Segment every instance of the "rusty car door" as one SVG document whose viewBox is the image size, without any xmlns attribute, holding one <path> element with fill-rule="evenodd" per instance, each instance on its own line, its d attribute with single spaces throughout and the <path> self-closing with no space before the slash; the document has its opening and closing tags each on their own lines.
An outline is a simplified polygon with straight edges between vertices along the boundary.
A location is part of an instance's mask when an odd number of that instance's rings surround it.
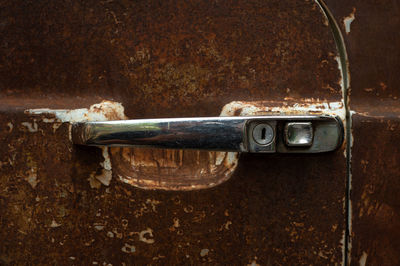
<svg viewBox="0 0 400 266">
<path fill-rule="evenodd" d="M 336 116 L 347 126 L 347 64 L 340 32 L 332 17 L 319 2 L 305 0 L 231 1 L 1 1 L 0 18 L 1 49 L 0 74 L 0 264 L 71 264 L 75 265 L 208 264 L 269 265 L 346 264 L 348 152 L 346 139 L 337 150 L 325 153 L 269 154 L 117 147 L 90 147 L 73 144 L 70 137 L 72 124 L 76 122 L 154 118 L 200 117 L 309 114 Z"/>
<path fill-rule="evenodd" d="M 349 240 L 348 247 L 349 265 L 400 265 L 399 222 L 399 185 L 400 161 L 399 128 L 400 124 L 399 115 L 400 80 L 398 74 L 400 67 L 400 36 L 399 32 L 400 24 L 400 1 L 326 1 L 342 32 L 347 49 L 349 68 L 350 99 L 349 104 L 351 123 L 350 147 L 349 152 L 351 156 L 349 182 L 349 226 L 348 230 Z"/>
</svg>

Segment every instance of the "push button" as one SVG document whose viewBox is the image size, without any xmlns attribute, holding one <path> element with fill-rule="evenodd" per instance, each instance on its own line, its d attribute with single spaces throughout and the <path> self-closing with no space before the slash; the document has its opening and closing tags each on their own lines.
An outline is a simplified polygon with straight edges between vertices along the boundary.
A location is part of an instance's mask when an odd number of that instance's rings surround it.
<svg viewBox="0 0 400 266">
<path fill-rule="evenodd" d="M 304 147 L 311 146 L 313 141 L 313 130 L 312 123 L 310 122 L 288 122 L 290 123 L 286 123 L 284 131 L 285 140 L 285 144 L 288 146 L 293 147 Z"/>
</svg>

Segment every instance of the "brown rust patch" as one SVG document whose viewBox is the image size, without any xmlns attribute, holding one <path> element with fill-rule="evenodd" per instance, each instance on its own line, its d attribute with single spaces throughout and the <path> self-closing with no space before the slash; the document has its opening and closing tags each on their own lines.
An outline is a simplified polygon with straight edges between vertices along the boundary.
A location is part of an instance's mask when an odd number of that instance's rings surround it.
<svg viewBox="0 0 400 266">
<path fill-rule="evenodd" d="M 331 101 L 341 101 L 341 87 L 333 81 L 339 81 L 335 46 L 329 28 L 323 25 L 325 18 L 315 3 L 307 1 L 301 3 L 294 1 L 283 3 L 277 0 L 267 1 L 214 2 L 210 3 L 190 2 L 125 2 L 120 5 L 107 1 L 99 3 L 95 1 L 86 3 L 72 2 L 66 4 L 48 3 L 43 5 L 19 3 L 5 4 L 2 15 L 4 22 L 2 28 L 4 46 L 0 55 L 5 63 L 1 65 L 2 97 L 18 99 L 24 98 L 26 102 L 48 95 L 53 102 L 48 105 L 62 105 L 64 97 L 70 106 L 85 98 L 88 105 L 107 98 L 120 102 L 126 107 L 126 114 L 130 117 L 180 116 L 217 115 L 222 106 L 233 100 L 277 99 L 287 97 L 314 97 Z"/>
<path fill-rule="evenodd" d="M 400 118 L 386 117 L 382 118 L 355 114 L 353 118 L 353 134 L 354 138 L 352 160 L 352 253 L 352 259 L 355 263 L 364 253 L 368 254 L 367 264 L 382 264 L 392 265 L 400 263 L 398 256 L 399 252 L 398 244 L 400 235 L 399 227 L 400 210 L 398 206 L 398 193 L 400 170 L 400 152 L 399 145 L 396 145 L 396 141 L 400 136 Z"/>
<path fill-rule="evenodd" d="M 181 190 L 190 190 L 208 188 L 215 186 L 229 179 L 237 165 L 238 161 L 238 153 L 197 151 L 185 150 L 175 150 L 140 148 L 111 148 L 113 167 L 115 173 L 121 181 L 141 188 L 150 189 Z"/>
<path fill-rule="evenodd" d="M 399 162 L 400 154 L 398 142 L 400 109 L 399 105 L 400 89 L 400 81 L 396 70 L 400 68 L 400 49 L 400 36 L 398 32 L 400 25 L 399 7 L 396 1 L 382 1 L 378 3 L 373 0 L 357 0 L 350 2 L 343 0 L 336 1 L 325 0 L 338 21 L 349 16 L 352 20 L 349 34 L 343 34 L 346 43 L 350 67 L 351 83 L 350 108 L 354 112 L 352 124 L 353 139 L 352 156 L 351 194 L 350 233 L 350 260 L 352 265 L 396 265 L 400 263 L 399 257 L 400 251 L 399 247 L 400 231 L 399 217 L 400 213 L 398 206 L 400 185 L 399 180 L 400 173 Z M 341 22 L 342 32 L 346 33 L 346 27 Z"/>
<path fill-rule="evenodd" d="M 0 206 L 0 264 L 7 264 L 86 264 L 216 264 L 244 264 L 254 262 L 260 264 L 333 264 L 342 262 L 340 241 L 344 227 L 343 205 L 345 162 L 341 151 L 322 155 L 282 156 L 244 155 L 231 179 L 211 189 L 187 192 L 142 190 L 112 179 L 109 186 L 92 190 L 87 178 L 99 168 L 104 159 L 99 148 L 72 146 L 68 139 L 68 124 L 62 124 L 55 129 L 52 124 L 37 120 L 38 132 L 30 132 L 21 122 L 34 122 L 23 110 L 42 107 L 70 109 L 91 105 L 107 99 L 123 103 L 127 117 L 135 118 L 202 116 L 217 116 L 225 104 L 234 101 L 281 101 L 285 99 L 313 98 L 328 102 L 341 102 L 340 76 L 335 58 L 337 53 L 331 33 L 315 1 L 190 1 L 71 1 L 63 3 L 58 1 L 15 1 L 1 2 L 0 30 L 2 35 L 0 54 L 0 141 Z M 39 183 L 33 188 L 24 178 L 28 152 L 35 158 Z M 136 232 L 152 229 L 153 238 L 148 233 L 143 236 L 155 241 L 151 244 L 140 241 Z M 174 218 L 179 218 L 179 228 L 174 231 L 169 230 Z M 7 125 L 11 122 L 14 126 L 10 133 Z M 331 231 L 333 224 L 339 224 L 335 232 Z M 385 81 L 389 91 L 393 85 Z"/>
<path fill-rule="evenodd" d="M 101 168 L 96 169 L 87 179 L 92 188 L 100 188 L 101 184 L 109 186 L 112 176 L 112 167 L 121 181 L 141 188 L 152 189 L 179 190 L 190 190 L 213 187 L 229 179 L 238 164 L 238 153 L 230 152 L 211 152 L 203 151 L 130 148 L 101 147 L 104 161 L 100 163 Z M 21 124 L 30 132 L 37 132 L 38 128 L 36 120 L 39 119 L 46 123 L 51 123 L 58 128 L 61 122 L 70 122 L 118 120 L 128 119 L 124 113 L 124 108 L 120 103 L 109 101 L 103 101 L 100 103 L 91 105 L 89 108 L 71 109 L 73 110 L 63 109 L 55 110 L 43 108 L 41 109 L 28 109 L 24 113 L 35 116 L 34 123 L 24 122 Z M 36 186 L 36 172 L 31 169 L 27 178 L 31 186 Z M 112 155 L 113 160 L 111 161 L 109 151 Z"/>
</svg>

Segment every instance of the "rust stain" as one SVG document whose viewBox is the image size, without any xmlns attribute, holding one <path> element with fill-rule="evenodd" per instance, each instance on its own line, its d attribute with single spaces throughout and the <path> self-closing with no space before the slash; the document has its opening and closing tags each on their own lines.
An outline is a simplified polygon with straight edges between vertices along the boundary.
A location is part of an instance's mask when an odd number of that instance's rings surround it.
<svg viewBox="0 0 400 266">
<path fill-rule="evenodd" d="M 101 147 L 102 154 L 104 161 L 100 163 L 101 168 L 90 174 L 88 180 L 92 188 L 100 188 L 101 184 L 109 187 L 113 173 L 113 168 L 121 181 L 137 187 L 149 189 L 182 190 L 190 190 L 213 187 L 229 179 L 238 163 L 238 153 L 193 151 L 189 150 L 172 150 L 158 149 Z M 86 121 L 95 121 L 118 120 L 128 119 L 124 113 L 124 108 L 120 103 L 109 101 L 103 101 L 100 103 L 91 105 L 89 108 L 55 110 L 47 108 L 33 109 L 26 110 L 25 113 L 37 116 L 42 115 L 41 120 L 46 123 L 56 123 L 58 128 L 59 122 L 68 123 Z M 27 127 L 30 132 L 38 132 L 38 127 L 35 121 L 33 126 L 26 121 L 22 124 Z M 55 119 L 48 119 L 47 115 L 54 115 Z"/>
<path fill-rule="evenodd" d="M 215 152 L 183 150 L 174 150 L 139 148 L 112 148 L 111 151 L 114 171 L 121 181 L 141 188 L 148 189 L 181 190 L 190 190 L 208 188 L 215 186 L 229 179 L 237 165 L 238 157 L 237 153 Z"/>
<path fill-rule="evenodd" d="M 327 3 L 335 17 L 340 19 L 344 18 L 342 28 L 344 35 L 350 62 L 351 85 L 350 108 L 354 114 L 352 120 L 352 132 L 354 140 L 352 151 L 351 165 L 352 169 L 351 192 L 352 211 L 350 215 L 351 227 L 349 261 L 352 265 L 396 265 L 400 263 L 399 257 L 400 249 L 399 241 L 400 225 L 397 221 L 400 213 L 398 206 L 398 195 L 397 191 L 400 185 L 398 179 L 400 172 L 398 159 L 399 155 L 399 148 L 395 140 L 398 136 L 400 112 L 398 101 L 400 95 L 398 89 L 400 85 L 398 77 L 392 71 L 400 67 L 399 61 L 394 59 L 399 57 L 400 37 L 397 33 L 400 26 L 398 3 L 386 1 L 378 5 L 373 0 L 361 1 L 354 1 L 349 5 L 348 1 L 336 1 L 326 0 Z M 386 42 L 381 40 L 391 40 Z"/>
<path fill-rule="evenodd" d="M 276 155 L 270 156 L 242 155 L 233 174 L 225 172 L 237 158 L 233 156 L 166 152 L 153 161 L 148 153 L 134 152 L 149 167 L 158 172 L 157 161 L 167 172 L 170 167 L 204 166 L 206 172 L 219 171 L 230 179 L 210 189 L 189 191 L 142 190 L 118 180 L 115 156 L 130 159 L 130 154 L 115 150 L 110 152 L 112 178 L 96 178 L 108 164 L 99 148 L 74 146 L 68 139 L 69 125 L 75 115 L 86 113 L 85 119 L 121 119 L 120 112 L 112 114 L 113 107 L 101 102 L 106 99 L 124 107 L 124 116 L 131 118 L 218 116 L 224 106 L 232 102 L 282 101 L 290 107 L 299 99 L 309 99 L 310 103 L 324 103 L 314 112 L 325 112 L 324 104 L 342 101 L 339 72 L 336 60 L 337 53 L 333 37 L 319 8 L 314 1 L 193 1 L 150 1 L 28 2 L 18 0 L 1 3 L 0 96 L 0 228 L 0 264 L 30 264 L 174 264 L 225 264 L 231 261 L 242 265 L 249 264 L 333 264 L 342 262 L 340 240 L 344 225 L 343 205 L 345 162 L 341 151 L 321 156 L 317 155 L 301 157 Z M 387 88 L 381 95 L 398 96 L 391 81 L 385 81 Z M 50 108 L 48 114 L 29 112 L 37 108 Z M 243 110 L 232 108 L 233 114 L 245 114 Z M 207 184 L 217 184 L 219 180 L 207 180 Z M 70 119 L 64 123 L 57 115 Z M 55 108 L 66 112 L 55 113 Z M 333 233 L 332 224 L 338 225 Z M 368 84 L 362 88 L 374 87 Z"/>
</svg>

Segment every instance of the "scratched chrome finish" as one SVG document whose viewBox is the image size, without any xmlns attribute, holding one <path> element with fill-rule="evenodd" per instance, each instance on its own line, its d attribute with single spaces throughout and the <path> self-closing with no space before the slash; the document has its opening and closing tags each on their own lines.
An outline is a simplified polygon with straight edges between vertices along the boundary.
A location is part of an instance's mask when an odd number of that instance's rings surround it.
<svg viewBox="0 0 400 266">
<path fill-rule="evenodd" d="M 232 117 L 179 118 L 127 120 L 96 122 L 84 122 L 74 123 L 72 129 L 72 139 L 75 144 L 98 146 L 125 146 L 179 149 L 190 149 L 245 152 L 276 152 L 291 153 L 296 152 L 313 153 L 330 151 L 335 149 L 342 143 L 343 131 L 340 121 L 336 118 L 328 116 L 302 115 L 304 116 L 266 116 Z M 298 122 L 298 121 L 314 123 L 314 142 L 307 147 L 293 148 L 285 145 L 282 137 L 284 125 L 288 122 Z M 274 129 L 273 141 L 264 145 L 254 140 L 254 134 L 250 133 L 259 125 L 264 123 Z"/>
</svg>

